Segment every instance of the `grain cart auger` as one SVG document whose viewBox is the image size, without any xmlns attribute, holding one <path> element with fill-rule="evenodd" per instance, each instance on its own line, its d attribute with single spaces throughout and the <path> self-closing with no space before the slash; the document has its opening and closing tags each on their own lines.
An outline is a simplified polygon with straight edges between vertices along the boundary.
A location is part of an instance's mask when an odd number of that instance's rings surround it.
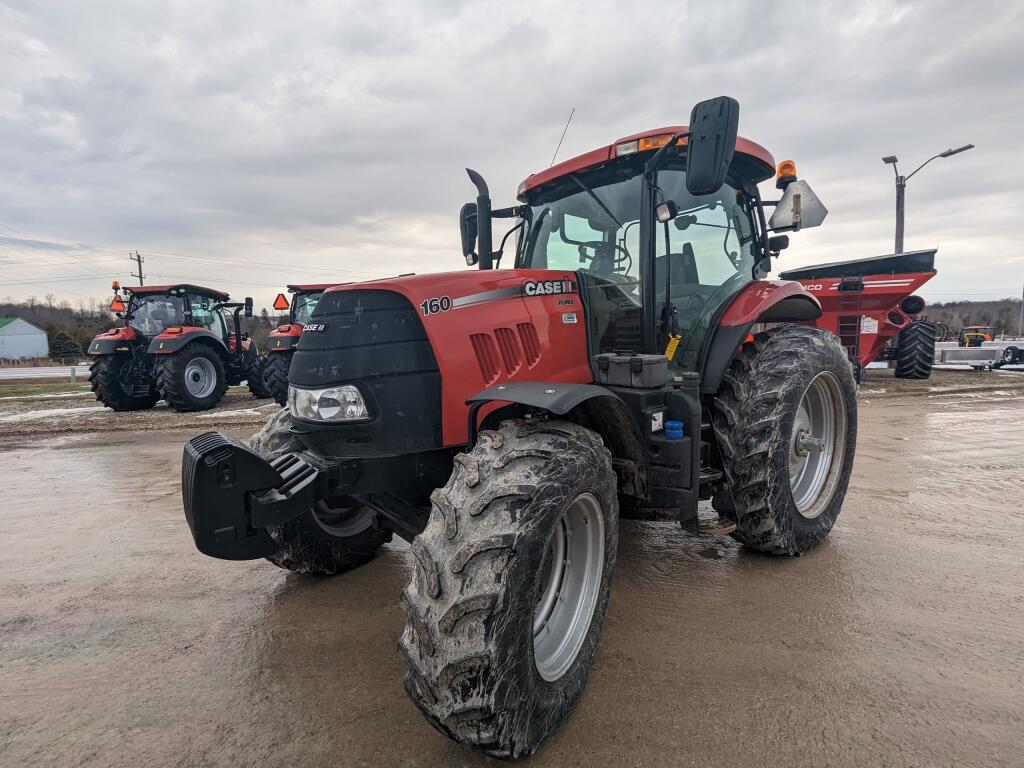
<svg viewBox="0 0 1024 768">
<path fill-rule="evenodd" d="M 288 285 L 287 289 L 293 296 L 291 303 L 284 293 L 279 293 L 275 299 L 273 306 L 276 311 L 289 310 L 288 322 L 280 325 L 268 335 L 266 342 L 267 354 L 267 361 L 264 372 L 264 385 L 270 395 L 282 406 L 287 405 L 288 373 L 293 355 L 304 326 L 309 320 L 311 315 L 324 291 L 335 283 L 311 285 Z"/>
<path fill-rule="evenodd" d="M 183 457 L 183 504 L 197 547 L 211 556 L 233 559 L 264 557 L 296 572 L 333 574 L 359 565 L 395 533 L 411 542 L 416 568 L 400 597 L 408 619 L 398 647 L 407 666 L 406 691 L 429 723 L 455 740 L 504 758 L 530 754 L 573 707 L 585 687 L 607 606 L 616 554 L 619 516 L 673 517 L 690 531 L 730 533 L 747 547 L 775 554 L 801 554 L 828 535 L 843 502 L 854 456 L 857 417 L 851 364 L 835 335 L 809 326 L 821 313 L 819 302 L 798 282 L 766 280 L 772 259 L 789 241 L 781 232 L 819 225 L 827 212 L 789 161 L 779 167 L 780 200 L 762 201 L 757 187 L 777 170 L 768 150 L 737 135 L 738 103 L 724 96 L 695 106 L 689 125 L 637 133 L 533 175 L 520 184 L 517 205 L 493 210 L 483 177 L 470 171 L 478 196 L 459 216 L 466 262 L 482 269 L 402 277 L 326 290 L 299 341 L 290 370 L 289 404 L 247 446 L 213 432 L 191 439 Z M 505 257 L 492 246 L 492 219 L 515 218 L 516 253 Z M 720 519 L 700 520 L 699 500 L 712 499 Z"/>
<path fill-rule="evenodd" d="M 161 398 L 178 411 L 198 411 L 213 408 L 221 399 L 229 386 L 247 381 L 250 390 L 256 398 L 270 397 L 263 385 L 264 357 L 259 354 L 256 345 L 241 331 L 240 314 L 252 315 L 252 299 L 247 297 L 244 303 L 228 303 L 229 296 L 224 292 L 189 284 L 125 287 L 123 299 L 119 283 L 115 282 L 111 309 L 124 323 L 95 337 L 87 350 L 93 359 L 90 370 L 90 380 L 97 399 L 117 412 L 150 408 Z"/>
</svg>

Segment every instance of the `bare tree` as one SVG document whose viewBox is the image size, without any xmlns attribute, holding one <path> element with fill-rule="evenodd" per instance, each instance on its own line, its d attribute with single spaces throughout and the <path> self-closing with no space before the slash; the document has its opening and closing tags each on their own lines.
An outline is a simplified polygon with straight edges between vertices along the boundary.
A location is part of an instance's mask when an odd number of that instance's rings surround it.
<svg viewBox="0 0 1024 768">
<path fill-rule="evenodd" d="M 54 303 L 57 297 L 53 293 L 49 293 L 45 295 L 45 299 L 50 310 L 53 311 Z"/>
</svg>

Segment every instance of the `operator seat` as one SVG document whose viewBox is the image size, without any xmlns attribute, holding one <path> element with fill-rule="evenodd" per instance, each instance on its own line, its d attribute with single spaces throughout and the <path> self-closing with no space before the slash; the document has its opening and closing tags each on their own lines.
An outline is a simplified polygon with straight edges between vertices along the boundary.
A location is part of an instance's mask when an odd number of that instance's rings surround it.
<svg viewBox="0 0 1024 768">
<path fill-rule="evenodd" d="M 701 286 L 691 243 L 687 242 L 683 244 L 682 252 L 659 256 L 656 260 L 654 293 L 659 304 L 663 300 L 664 294 L 666 259 L 668 261 L 669 275 L 671 280 L 670 295 L 673 304 L 681 310 L 694 303 L 702 303 L 710 292 L 714 290 L 714 286 Z"/>
</svg>

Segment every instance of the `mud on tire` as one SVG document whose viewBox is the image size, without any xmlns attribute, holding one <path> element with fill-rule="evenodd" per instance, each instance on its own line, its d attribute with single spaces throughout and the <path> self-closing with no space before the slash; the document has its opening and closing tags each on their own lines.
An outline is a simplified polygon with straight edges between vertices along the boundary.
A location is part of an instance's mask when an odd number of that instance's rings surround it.
<svg viewBox="0 0 1024 768">
<path fill-rule="evenodd" d="M 150 385 L 148 392 L 144 396 L 127 391 L 122 380 L 123 369 L 132 359 L 125 355 L 103 355 L 95 358 L 90 366 L 90 386 L 98 401 L 115 411 L 132 411 L 152 408 L 161 397 L 154 383 Z"/>
<path fill-rule="evenodd" d="M 267 396 L 272 397 L 280 406 L 285 406 L 287 402 L 288 382 L 288 372 L 294 352 L 275 352 L 268 355 L 264 373 L 264 384 L 269 394 Z"/>
<path fill-rule="evenodd" d="M 432 511 L 426 530 L 413 541 L 414 572 L 401 597 L 408 619 L 398 647 L 408 667 L 405 687 L 412 700 L 435 728 L 457 741 L 502 758 L 531 754 L 542 740 L 572 709 L 585 687 L 607 605 L 618 540 L 616 483 L 610 454 L 596 434 L 577 425 L 559 421 L 505 421 L 497 431 L 483 431 L 471 452 L 457 455 L 449 483 L 432 494 Z M 580 499 L 598 501 L 594 527 L 585 530 L 604 566 L 592 579 L 593 611 L 577 625 L 578 652 L 562 657 L 563 671 L 550 680 L 541 675 L 535 652 L 534 625 L 542 585 L 552 583 L 553 544 L 560 535 L 563 513 Z"/>
<path fill-rule="evenodd" d="M 921 320 L 915 320 L 899 333 L 896 354 L 895 377 L 903 379 L 917 379 L 921 380 L 930 378 L 934 359 L 935 349 L 936 327 L 934 323 Z"/>
<path fill-rule="evenodd" d="M 380 547 L 392 539 L 392 531 L 380 527 L 377 516 L 369 509 L 355 503 L 350 499 L 325 499 L 318 507 L 283 525 L 267 527 L 267 531 L 279 549 L 266 559 L 282 568 L 299 573 L 323 575 L 335 575 L 369 562 Z M 290 430 L 292 423 L 290 413 L 283 409 L 271 417 L 263 428 L 250 439 L 250 448 L 264 459 L 270 460 L 286 453 L 302 450 L 304 446 Z"/>
<path fill-rule="evenodd" d="M 713 505 L 720 515 L 736 522 L 734 537 L 746 546 L 765 553 L 797 555 L 806 551 L 828 535 L 839 513 L 849 481 L 856 443 L 857 417 L 854 382 L 847 354 L 836 337 L 826 331 L 795 325 L 784 325 L 759 333 L 743 347 L 728 369 L 712 408 L 712 421 L 728 483 L 714 496 Z M 802 400 L 814 382 L 826 382 L 835 396 L 837 423 L 833 445 L 834 458 L 813 506 L 800 512 L 790 482 L 796 425 Z"/>
</svg>

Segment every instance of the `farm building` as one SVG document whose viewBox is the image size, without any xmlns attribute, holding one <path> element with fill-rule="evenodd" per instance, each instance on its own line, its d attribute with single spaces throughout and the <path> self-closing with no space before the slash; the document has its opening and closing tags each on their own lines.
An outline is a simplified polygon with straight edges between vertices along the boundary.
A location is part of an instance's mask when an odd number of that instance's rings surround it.
<svg viewBox="0 0 1024 768">
<path fill-rule="evenodd" d="M 47 335 L 43 330 L 20 318 L 14 317 L 0 317 L 0 359 L 15 359 L 47 357 L 49 353 Z"/>
</svg>

